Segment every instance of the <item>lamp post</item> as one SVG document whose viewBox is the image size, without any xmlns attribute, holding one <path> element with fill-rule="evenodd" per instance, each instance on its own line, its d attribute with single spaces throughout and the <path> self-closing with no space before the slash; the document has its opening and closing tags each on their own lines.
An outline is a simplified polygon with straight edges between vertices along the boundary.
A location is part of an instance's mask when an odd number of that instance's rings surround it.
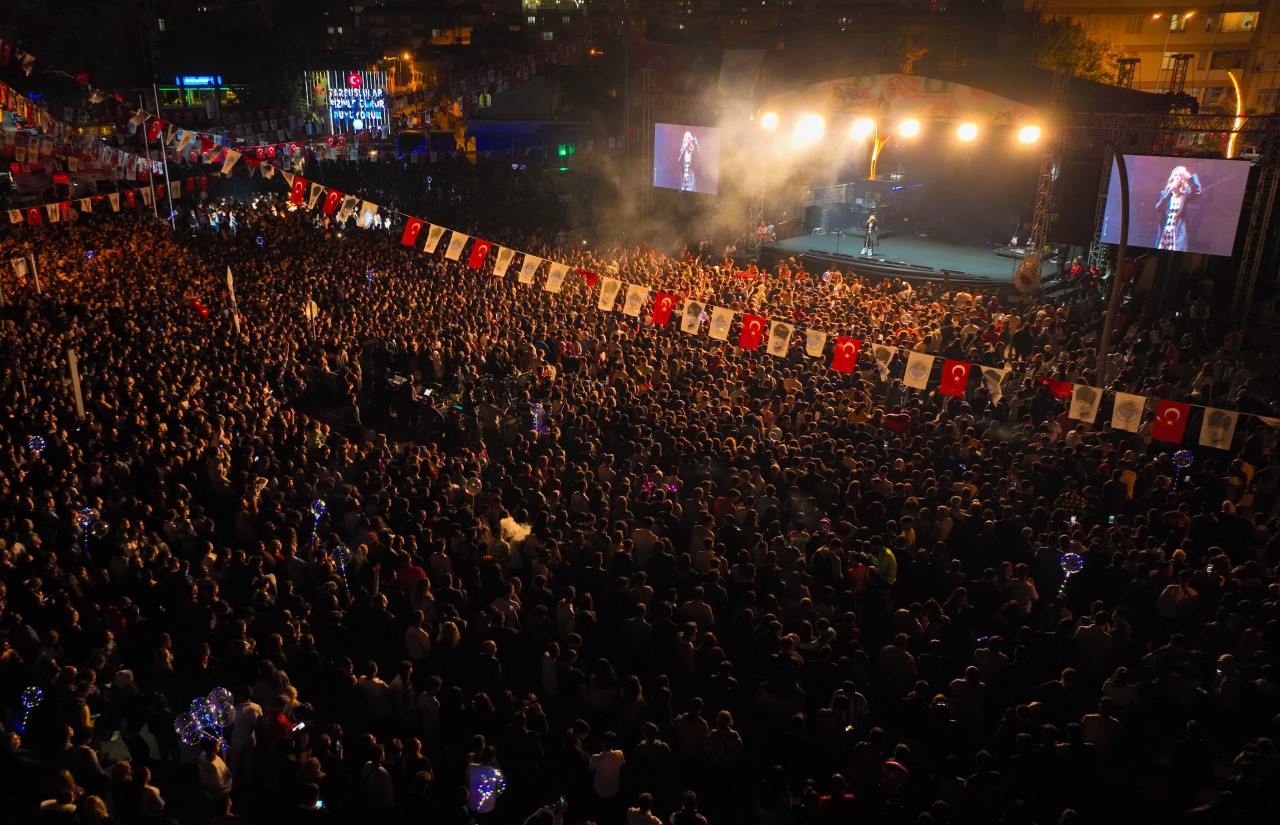
<svg viewBox="0 0 1280 825">
<path fill-rule="evenodd" d="M 1106 368 L 1110 345 L 1114 327 L 1114 321 L 1119 305 L 1122 292 L 1121 282 L 1124 274 L 1129 225 L 1129 183 L 1126 165 L 1122 151 L 1113 141 L 1107 141 L 1113 156 L 1118 173 L 1121 202 L 1120 234 L 1117 249 L 1117 264 L 1111 280 L 1108 304 L 1099 341 L 1097 375 L 1098 386 L 1105 389 L 1106 385 Z"/>
<path fill-rule="evenodd" d="M 1175 21 L 1181 20 L 1183 23 L 1183 28 L 1185 31 L 1185 21 L 1192 18 L 1195 14 L 1194 10 L 1180 14 L 1176 13 L 1171 14 L 1169 21 L 1166 27 L 1166 34 L 1157 71 L 1156 91 L 1159 92 L 1160 79 L 1163 73 L 1164 69 L 1165 56 L 1168 52 L 1168 45 Z M 1155 20 L 1160 20 L 1164 18 L 1164 13 L 1156 13 L 1151 18 Z"/>
</svg>

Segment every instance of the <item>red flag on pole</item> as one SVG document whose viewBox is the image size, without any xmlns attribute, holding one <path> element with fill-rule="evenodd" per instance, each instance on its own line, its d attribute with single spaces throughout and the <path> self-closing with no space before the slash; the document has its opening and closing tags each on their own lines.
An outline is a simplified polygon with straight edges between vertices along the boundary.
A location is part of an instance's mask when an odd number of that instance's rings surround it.
<svg viewBox="0 0 1280 825">
<path fill-rule="evenodd" d="M 743 318 L 739 344 L 744 349 L 755 350 L 759 348 L 766 323 L 766 319 L 760 316 L 746 314 Z"/>
<path fill-rule="evenodd" d="M 661 326 L 667 325 L 670 320 L 675 301 L 674 296 L 668 293 L 662 292 L 656 292 L 654 299 L 654 304 L 651 318 L 654 324 Z"/>
<path fill-rule="evenodd" d="M 857 357 L 860 349 L 861 340 L 842 336 L 838 336 L 836 342 L 831 366 L 834 370 L 845 373 L 851 373 L 855 370 Z"/>
<path fill-rule="evenodd" d="M 1159 400 L 1157 406 L 1152 432 L 1152 439 L 1179 444 L 1183 439 L 1190 407 L 1188 403 Z"/>
<path fill-rule="evenodd" d="M 148 123 L 147 136 L 147 140 L 152 143 L 159 138 L 160 134 L 164 127 L 165 123 L 162 119 L 156 118 Z"/>
<path fill-rule="evenodd" d="M 1051 379 L 1041 376 L 1037 376 L 1036 380 L 1040 383 L 1048 387 L 1055 397 L 1060 398 L 1069 398 L 1073 395 L 1074 389 L 1074 385 L 1070 382 Z"/>
<path fill-rule="evenodd" d="M 327 215 L 332 215 L 341 203 L 343 198 L 343 193 L 331 189 L 327 192 L 322 209 L 323 213 Z"/>
<path fill-rule="evenodd" d="M 491 242 L 478 239 L 473 243 L 467 263 L 470 268 L 477 269 L 481 268 L 492 246 Z"/>
<path fill-rule="evenodd" d="M 580 268 L 576 270 L 585 280 L 588 286 L 594 286 L 598 279 L 598 273 Z"/>
<path fill-rule="evenodd" d="M 971 369 L 971 364 L 964 362 L 947 359 L 944 364 L 939 390 L 941 394 L 960 397 L 964 396 Z"/>
<path fill-rule="evenodd" d="M 401 244 L 408 246 L 415 246 L 418 235 L 425 223 L 421 220 L 413 217 L 409 217 L 407 222 L 401 240 Z"/>
<path fill-rule="evenodd" d="M 302 205 L 304 201 L 308 182 L 300 176 L 295 176 L 291 187 L 290 196 L 290 202 L 294 205 Z"/>
</svg>

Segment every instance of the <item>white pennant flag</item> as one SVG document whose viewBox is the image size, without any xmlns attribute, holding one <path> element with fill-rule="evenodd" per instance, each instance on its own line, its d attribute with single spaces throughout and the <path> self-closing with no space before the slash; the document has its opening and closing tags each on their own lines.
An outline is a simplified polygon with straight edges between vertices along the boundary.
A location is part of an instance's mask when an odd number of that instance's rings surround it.
<svg viewBox="0 0 1280 825">
<path fill-rule="evenodd" d="M 909 354 L 903 378 L 905 386 L 922 390 L 926 389 L 935 358 L 934 356 L 913 351 Z"/>
<path fill-rule="evenodd" d="M 47 204 L 45 207 L 47 218 L 50 223 L 55 223 L 60 221 L 60 208 L 58 204 Z"/>
<path fill-rule="evenodd" d="M 883 382 L 888 380 L 889 366 L 897 351 L 896 347 L 889 346 L 881 344 L 874 344 L 872 347 L 872 352 L 881 381 Z"/>
<path fill-rule="evenodd" d="M 648 287 L 635 284 L 629 284 L 623 308 L 624 314 L 633 317 L 639 317 L 645 300 L 646 300 L 650 291 Z"/>
<path fill-rule="evenodd" d="M 806 354 L 811 357 L 822 357 L 827 339 L 827 332 L 811 329 L 807 329 L 805 336 L 805 346 Z"/>
<path fill-rule="evenodd" d="M 357 224 L 363 228 L 368 229 L 372 227 L 374 219 L 378 212 L 379 206 L 369 201 L 364 201 L 361 206 Z"/>
<path fill-rule="evenodd" d="M 337 221 L 340 226 L 344 225 L 357 208 L 360 202 L 359 197 L 348 195 L 343 200 L 337 216 Z"/>
<path fill-rule="evenodd" d="M 195 132 L 187 131 L 183 131 L 181 135 L 179 144 L 177 148 L 177 152 L 183 152 L 195 141 L 197 136 Z"/>
<path fill-rule="evenodd" d="M 495 277 L 500 278 L 504 277 L 515 254 L 515 250 L 505 247 L 499 247 L 495 261 L 493 273 Z"/>
<path fill-rule="evenodd" d="M 1206 408 L 1202 422 L 1199 443 L 1203 446 L 1223 450 L 1230 450 L 1239 416 L 1238 412 L 1215 408 Z"/>
<path fill-rule="evenodd" d="M 86 213 L 92 213 L 92 198 L 84 198 L 79 201 L 78 207 L 79 211 Z"/>
<path fill-rule="evenodd" d="M 324 185 L 317 183 L 311 183 L 307 206 L 308 210 L 314 210 L 323 194 L 325 189 Z"/>
<path fill-rule="evenodd" d="M 980 367 L 982 381 L 993 404 L 998 404 L 1003 396 L 1003 384 L 1009 373 L 1010 369 L 985 366 Z"/>
<path fill-rule="evenodd" d="M 1099 388 L 1078 384 L 1073 386 L 1072 398 L 1069 411 L 1069 418 L 1086 423 L 1094 423 L 1101 401 L 1102 393 Z"/>
<path fill-rule="evenodd" d="M 711 308 L 709 336 L 719 340 L 727 340 L 735 312 L 731 309 L 717 306 Z"/>
<path fill-rule="evenodd" d="M 1255 415 L 1256 418 L 1266 426 L 1272 429 L 1280 429 L 1280 418 L 1278 418 Z"/>
<path fill-rule="evenodd" d="M 554 263 L 550 266 L 547 279 L 543 288 L 549 292 L 558 293 L 562 290 L 563 282 L 569 268 L 566 264 Z"/>
<path fill-rule="evenodd" d="M 9 219 L 11 224 L 19 224 L 23 222 L 23 215 L 21 210 L 11 209 L 8 213 Z"/>
<path fill-rule="evenodd" d="M 227 149 L 225 157 L 221 169 L 220 174 L 224 176 L 229 175 L 235 165 L 241 157 L 241 153 L 234 150 Z"/>
<path fill-rule="evenodd" d="M 260 167 L 261 174 L 266 179 L 273 179 L 276 171 L 274 167 L 268 164 L 264 163 Z"/>
<path fill-rule="evenodd" d="M 699 331 L 704 311 L 704 304 L 690 299 L 686 301 L 684 308 L 681 327 L 683 332 L 696 335 Z"/>
<path fill-rule="evenodd" d="M 28 266 L 26 258 L 19 257 L 11 259 L 11 265 L 16 277 L 22 279 L 26 279 L 28 272 Z"/>
<path fill-rule="evenodd" d="M 526 253 L 518 277 L 519 282 L 527 284 L 533 283 L 534 277 L 538 268 L 544 259 Z"/>
<path fill-rule="evenodd" d="M 236 298 L 233 274 L 230 266 L 228 265 L 226 269 L 226 282 L 230 295 L 231 301 L 234 305 L 236 302 Z"/>
<path fill-rule="evenodd" d="M 470 236 L 453 230 L 445 252 L 445 257 L 450 260 L 459 261 L 463 249 Z"/>
<path fill-rule="evenodd" d="M 610 277 L 605 277 L 600 280 L 601 285 L 599 298 L 597 306 L 600 310 L 610 312 L 614 311 L 618 293 L 621 287 L 621 281 Z"/>
<path fill-rule="evenodd" d="M 1146 397 L 1116 391 L 1111 423 L 1112 430 L 1120 430 L 1137 433 L 1140 428 L 1146 404 Z"/>
<path fill-rule="evenodd" d="M 152 204 L 154 196 L 154 191 L 150 186 L 146 186 L 139 189 L 138 191 L 144 204 L 148 206 Z"/>
<path fill-rule="evenodd" d="M 788 354 L 790 339 L 794 329 L 793 325 L 778 321 L 773 321 L 771 325 L 767 352 L 771 355 L 777 357 L 784 357 Z"/>
<path fill-rule="evenodd" d="M 120 197 L 119 193 L 108 193 L 108 199 L 113 212 L 118 212 L 120 207 Z"/>
<path fill-rule="evenodd" d="M 431 224 L 428 229 L 427 237 L 423 248 L 426 253 L 434 253 L 445 230 L 444 227 Z"/>
<path fill-rule="evenodd" d="M 292 189 L 295 175 L 281 168 L 280 173 L 284 180 L 288 188 Z"/>
</svg>

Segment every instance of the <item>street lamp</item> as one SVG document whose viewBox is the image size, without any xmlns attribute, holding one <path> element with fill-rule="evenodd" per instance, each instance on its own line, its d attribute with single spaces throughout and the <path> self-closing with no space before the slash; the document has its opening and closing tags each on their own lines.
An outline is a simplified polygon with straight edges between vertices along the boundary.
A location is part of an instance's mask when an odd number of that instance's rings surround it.
<svg viewBox="0 0 1280 825">
<path fill-rule="evenodd" d="M 1195 10 L 1180 13 L 1174 13 L 1169 16 L 1169 20 L 1166 30 L 1166 36 L 1162 47 L 1161 58 L 1158 64 L 1156 91 L 1159 91 L 1160 78 L 1164 70 L 1165 55 L 1167 55 L 1169 39 L 1174 27 L 1179 20 L 1183 21 L 1183 28 L 1185 28 L 1185 21 L 1191 19 L 1195 14 Z M 1152 20 L 1160 20 L 1164 18 L 1164 13 L 1157 13 L 1152 15 Z"/>
</svg>

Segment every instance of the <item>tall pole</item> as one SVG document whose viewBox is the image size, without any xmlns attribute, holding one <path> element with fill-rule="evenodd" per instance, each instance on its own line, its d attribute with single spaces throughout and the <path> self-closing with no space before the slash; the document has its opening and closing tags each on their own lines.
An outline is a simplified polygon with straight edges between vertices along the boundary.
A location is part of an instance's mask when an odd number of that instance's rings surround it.
<svg viewBox="0 0 1280 825">
<path fill-rule="evenodd" d="M 148 159 L 150 158 L 150 142 L 146 135 L 146 131 L 143 132 L 144 146 L 146 147 Z M 157 221 L 159 221 L 157 200 L 152 197 L 153 212 Z M 144 95 L 140 92 L 140 108 L 145 110 L 146 108 Z M 159 145 L 161 155 L 163 156 L 163 144 L 158 138 L 157 142 Z M 159 117 L 159 110 L 157 105 L 156 117 Z M 142 128 L 145 128 L 145 122 Z M 147 174 L 150 175 L 150 169 Z"/>
<path fill-rule="evenodd" d="M 167 222 L 176 230 L 176 223 L 173 206 L 172 191 L 167 160 L 167 151 L 165 146 L 161 142 L 161 154 L 164 172 L 166 193 L 169 209 Z M 153 96 L 155 100 L 156 110 L 157 116 L 159 116 L 160 110 L 157 85 L 153 82 Z"/>
<path fill-rule="evenodd" d="M 1106 143 L 1111 148 L 1118 173 L 1121 203 L 1120 235 L 1117 250 L 1117 263 L 1111 279 L 1108 305 L 1104 319 L 1098 349 L 1097 386 L 1106 388 L 1106 367 L 1114 325 L 1114 320 L 1119 308 L 1125 267 L 1129 226 L 1129 183 L 1126 164 L 1122 150 L 1112 140 Z"/>
</svg>

